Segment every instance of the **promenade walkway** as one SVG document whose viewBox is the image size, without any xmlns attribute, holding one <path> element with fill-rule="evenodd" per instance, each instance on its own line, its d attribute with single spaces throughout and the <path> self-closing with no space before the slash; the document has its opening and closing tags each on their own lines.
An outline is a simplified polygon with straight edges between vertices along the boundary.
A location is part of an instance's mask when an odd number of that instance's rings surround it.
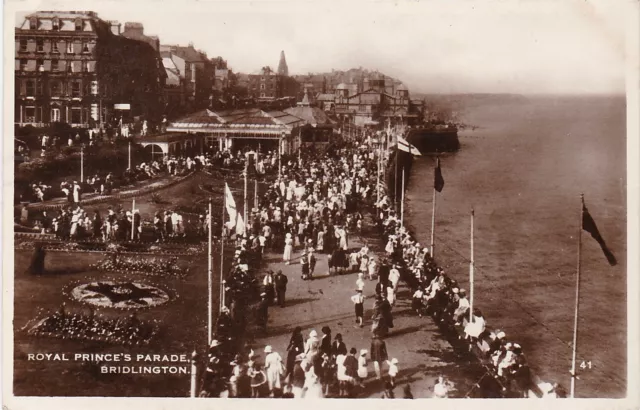
<svg viewBox="0 0 640 410">
<path fill-rule="evenodd" d="M 302 327 L 305 339 L 311 329 L 315 329 L 321 337 L 321 327 L 329 325 L 333 336 L 340 332 L 347 347 L 370 350 L 371 338 L 371 318 L 373 307 L 375 281 L 368 281 L 365 287 L 365 324 L 363 328 L 356 327 L 353 302 L 349 299 L 355 292 L 356 273 L 328 276 L 328 255 L 318 254 L 314 280 L 308 281 L 301 280 L 301 264 L 284 265 L 281 254 L 267 253 L 265 257 L 265 269 L 282 270 L 288 279 L 285 308 L 270 306 L 267 334 L 257 339 L 252 346 L 255 352 L 264 358 L 263 347 L 269 344 L 286 359 L 286 349 L 291 333 L 296 326 Z M 433 387 L 439 375 L 443 375 L 455 386 L 450 392 L 450 397 L 463 397 L 482 374 L 470 374 L 468 360 L 459 358 L 430 317 L 419 318 L 411 309 L 410 289 L 401 283 L 396 304 L 393 309 L 394 327 L 385 339 L 389 357 L 399 359 L 399 372 L 395 394 L 397 398 L 402 398 L 404 385 L 409 384 L 415 398 L 428 398 L 433 396 Z M 369 363 L 369 377 L 365 384 L 365 389 L 359 397 L 369 398 L 380 398 L 383 391 L 383 383 L 376 381 L 372 363 Z M 349 248 L 361 247 L 366 240 L 373 252 L 380 252 L 382 248 L 372 232 L 364 232 L 362 237 L 350 236 Z M 382 370 L 385 378 L 388 366 L 384 365 Z M 296 249 L 294 257 L 300 256 L 300 249 Z M 372 226 L 369 219 L 365 225 Z"/>
</svg>

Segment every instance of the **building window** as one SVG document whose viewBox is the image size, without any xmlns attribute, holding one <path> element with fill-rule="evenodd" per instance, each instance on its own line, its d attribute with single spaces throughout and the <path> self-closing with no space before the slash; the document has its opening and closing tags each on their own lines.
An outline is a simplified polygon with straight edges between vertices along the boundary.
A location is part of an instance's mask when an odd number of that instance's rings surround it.
<svg viewBox="0 0 640 410">
<path fill-rule="evenodd" d="M 21 59 L 20 62 L 20 71 L 25 71 L 27 70 L 28 60 L 24 59 Z"/>
<path fill-rule="evenodd" d="M 33 106 L 29 106 L 31 107 L 25 107 L 25 115 L 24 122 L 30 123 L 34 123 L 35 121 L 35 107 Z"/>
<path fill-rule="evenodd" d="M 61 112 L 60 108 L 52 108 L 51 111 L 51 122 L 60 122 L 61 118 Z"/>
<path fill-rule="evenodd" d="M 44 61 L 41 59 L 37 59 L 36 62 L 37 71 L 42 72 L 44 71 Z"/>
<path fill-rule="evenodd" d="M 51 68 L 52 72 L 58 72 L 59 70 L 59 60 L 57 59 L 52 59 L 51 64 Z"/>
<path fill-rule="evenodd" d="M 52 48 L 51 46 L 52 53 L 59 53 L 58 42 L 54 40 L 52 40 Z"/>
<path fill-rule="evenodd" d="M 56 97 L 61 95 L 61 85 L 60 81 L 52 81 L 50 85 L 50 95 Z"/>
<path fill-rule="evenodd" d="M 67 44 L 67 51 L 65 51 L 69 54 L 74 54 L 74 45 L 72 41 L 68 41 Z"/>
<path fill-rule="evenodd" d="M 36 84 L 36 95 L 38 96 L 42 96 L 43 94 L 43 81 L 37 81 Z"/>
<path fill-rule="evenodd" d="M 57 31 L 59 31 L 60 27 L 60 23 L 58 19 L 56 18 L 55 17 L 52 21 L 52 30 Z"/>
<path fill-rule="evenodd" d="M 265 93 L 261 93 L 260 97 L 263 98 L 267 97 L 266 96 L 266 94 Z"/>
<path fill-rule="evenodd" d="M 96 80 L 92 81 L 91 82 L 91 94 L 94 95 L 98 95 L 98 81 L 94 81 Z"/>
<path fill-rule="evenodd" d="M 35 94 L 35 81 L 33 80 L 27 80 L 26 83 L 26 95 L 29 96 L 34 96 Z M 35 115 L 35 110 L 34 112 L 34 117 Z"/>
<path fill-rule="evenodd" d="M 36 39 L 36 51 L 39 52 L 44 52 L 44 40 L 42 39 Z"/>
<path fill-rule="evenodd" d="M 74 124 L 80 124 L 81 122 L 81 108 L 77 108 L 75 107 L 71 109 L 71 123 Z"/>
<path fill-rule="evenodd" d="M 30 21 L 30 29 L 33 30 L 37 30 L 38 28 L 38 20 L 35 18 L 31 18 Z"/>
<path fill-rule="evenodd" d="M 75 22 L 75 31 L 82 31 L 83 27 L 82 19 L 76 19 Z"/>
<path fill-rule="evenodd" d="M 68 63 L 67 70 L 68 73 L 74 73 L 75 71 L 74 65 L 75 65 L 73 61 L 69 61 Z"/>
<path fill-rule="evenodd" d="M 89 72 L 89 65 L 87 61 L 82 61 L 82 72 L 87 73 L 85 72 Z"/>
<path fill-rule="evenodd" d="M 25 52 L 27 51 L 28 43 L 27 39 L 20 39 L 19 50 L 23 52 Z"/>
<path fill-rule="evenodd" d="M 261 84 L 260 87 L 261 90 L 265 90 L 265 84 Z"/>
<path fill-rule="evenodd" d="M 85 41 L 83 41 L 82 44 L 82 53 L 89 53 L 88 43 Z"/>
<path fill-rule="evenodd" d="M 80 97 L 81 94 L 80 83 L 81 82 L 75 81 L 73 82 L 72 83 L 72 89 L 71 96 L 74 97 Z"/>
</svg>

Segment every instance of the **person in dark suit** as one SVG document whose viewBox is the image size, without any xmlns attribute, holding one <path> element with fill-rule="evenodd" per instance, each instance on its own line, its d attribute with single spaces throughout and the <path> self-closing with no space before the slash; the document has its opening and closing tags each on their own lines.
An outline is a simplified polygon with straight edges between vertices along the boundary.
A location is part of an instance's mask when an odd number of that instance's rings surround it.
<svg viewBox="0 0 640 410">
<path fill-rule="evenodd" d="M 388 360 L 388 356 L 385 341 L 376 334 L 374 334 L 371 343 L 371 360 L 373 361 L 375 370 L 376 376 L 380 381 L 381 378 L 381 364 L 386 362 Z"/>
<path fill-rule="evenodd" d="M 332 354 L 334 360 L 339 355 L 345 355 L 347 354 L 347 350 L 346 345 L 342 340 L 342 336 L 339 332 L 335 337 L 334 341 L 331 345 L 331 356 Z"/>
<path fill-rule="evenodd" d="M 329 355 L 332 353 L 332 349 L 331 330 L 328 326 L 324 326 L 322 329 L 323 335 L 321 340 L 320 349 L 320 355 L 325 354 Z"/>
<path fill-rule="evenodd" d="M 275 283 L 275 287 L 277 302 L 280 307 L 285 307 L 285 296 L 287 287 L 288 279 L 282 272 L 280 269 L 275 276 L 274 281 Z"/>
</svg>

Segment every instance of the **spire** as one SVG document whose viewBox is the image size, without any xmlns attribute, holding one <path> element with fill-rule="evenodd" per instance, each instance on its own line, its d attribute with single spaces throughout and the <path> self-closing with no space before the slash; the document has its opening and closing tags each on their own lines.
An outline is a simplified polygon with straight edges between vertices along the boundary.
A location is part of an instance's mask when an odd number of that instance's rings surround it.
<svg viewBox="0 0 640 410">
<path fill-rule="evenodd" d="M 280 58 L 280 59 L 277 72 L 279 75 L 288 76 L 288 69 L 285 57 L 285 55 L 284 51 L 281 51 Z"/>
<path fill-rule="evenodd" d="M 302 101 L 298 103 L 298 106 L 306 107 L 310 106 L 310 102 L 307 88 L 305 88 L 304 91 L 304 95 Z"/>
</svg>

